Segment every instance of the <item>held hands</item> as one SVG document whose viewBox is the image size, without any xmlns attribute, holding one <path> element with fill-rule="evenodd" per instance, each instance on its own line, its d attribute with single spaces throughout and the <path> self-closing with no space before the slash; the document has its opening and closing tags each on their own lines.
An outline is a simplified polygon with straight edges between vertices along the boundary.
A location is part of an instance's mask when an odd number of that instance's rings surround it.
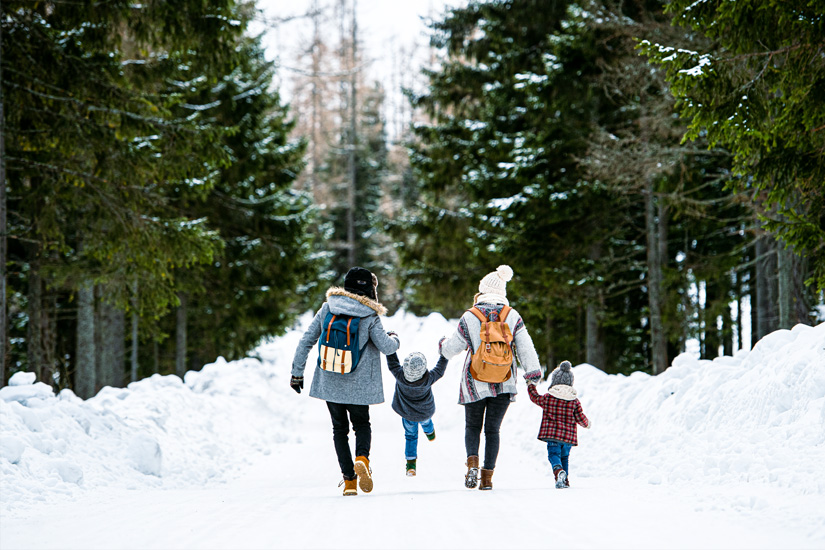
<svg viewBox="0 0 825 550">
<path fill-rule="evenodd" d="M 291 376 L 290 383 L 290 387 L 296 391 L 296 393 L 300 394 L 302 389 L 303 389 L 304 377 Z"/>
<path fill-rule="evenodd" d="M 538 372 L 530 376 L 525 376 L 525 380 L 527 384 L 531 385 L 536 386 L 540 380 L 541 376 Z"/>
<path fill-rule="evenodd" d="M 400 339 L 396 332 L 392 331 L 388 331 L 386 336 L 393 337 L 399 342 L 400 345 Z"/>
<path fill-rule="evenodd" d="M 440 355 L 444 355 L 442 353 L 442 347 L 445 340 L 446 340 L 446 336 L 442 336 L 439 341 L 438 344 L 438 350 Z"/>
</svg>

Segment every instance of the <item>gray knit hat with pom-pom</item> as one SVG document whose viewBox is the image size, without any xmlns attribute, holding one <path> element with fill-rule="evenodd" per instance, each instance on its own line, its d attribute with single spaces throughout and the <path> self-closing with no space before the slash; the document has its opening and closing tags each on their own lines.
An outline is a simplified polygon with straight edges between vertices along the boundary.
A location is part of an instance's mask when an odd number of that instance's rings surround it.
<svg viewBox="0 0 825 550">
<path fill-rule="evenodd" d="M 573 386 L 574 380 L 573 374 L 571 370 L 572 366 L 570 362 L 565 360 L 561 362 L 557 368 L 551 373 L 551 382 L 550 386 L 565 385 Z"/>
</svg>

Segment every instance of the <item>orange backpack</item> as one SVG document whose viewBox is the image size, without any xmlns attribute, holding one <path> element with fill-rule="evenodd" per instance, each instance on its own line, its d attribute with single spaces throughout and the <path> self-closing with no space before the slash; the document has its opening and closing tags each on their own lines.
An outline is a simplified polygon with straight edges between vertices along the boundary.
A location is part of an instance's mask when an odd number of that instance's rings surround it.
<svg viewBox="0 0 825 550">
<path fill-rule="evenodd" d="M 490 383 L 499 383 L 508 380 L 511 376 L 511 368 L 513 364 L 513 354 L 511 346 L 513 338 L 509 325 L 505 322 L 511 308 L 505 305 L 500 312 L 498 321 L 489 321 L 479 309 L 474 307 L 469 310 L 481 321 L 480 338 L 481 342 L 478 348 L 472 356 L 470 370 L 472 377 L 477 380 Z"/>
</svg>

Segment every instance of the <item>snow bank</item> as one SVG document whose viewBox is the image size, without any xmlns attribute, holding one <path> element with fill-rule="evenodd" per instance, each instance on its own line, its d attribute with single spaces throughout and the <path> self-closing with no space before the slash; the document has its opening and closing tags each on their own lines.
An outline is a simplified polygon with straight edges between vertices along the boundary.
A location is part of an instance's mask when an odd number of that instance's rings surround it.
<svg viewBox="0 0 825 550">
<path fill-rule="evenodd" d="M 17 510 L 35 502 L 51 500 L 55 494 L 71 495 L 79 490 L 105 486 L 131 488 L 196 486 L 233 477 L 254 453 L 269 453 L 280 442 L 295 438 L 297 420 L 293 418 L 283 397 L 289 388 L 282 384 L 284 374 L 264 367 L 259 360 L 249 358 L 229 363 L 221 359 L 197 372 L 187 372 L 184 382 L 177 376 L 153 376 L 121 389 L 107 387 L 85 402 L 66 389 L 57 396 L 43 383 L 32 384 L 26 373 L 16 373 L 9 386 L 0 389 L 0 511 Z"/>
<path fill-rule="evenodd" d="M 665 372 L 655 377 L 639 372 L 627 376 L 607 374 L 585 363 L 574 368 L 575 384 L 585 411 L 594 424 L 591 430 L 579 429 L 580 445 L 570 457 L 578 475 L 603 476 L 632 476 L 653 484 L 676 482 L 711 484 L 754 482 L 787 487 L 802 494 L 825 494 L 825 323 L 814 327 L 798 325 L 791 330 L 780 330 L 765 337 L 749 352 L 741 351 L 733 357 L 721 357 L 711 361 L 680 355 Z"/>
<path fill-rule="evenodd" d="M 24 509 L 27 505 L 98 487 L 192 487 L 233 478 L 255 455 L 278 452 L 280 442 L 301 442 L 301 421 L 293 407 L 294 395 L 288 385 L 292 355 L 311 314 L 305 314 L 294 330 L 259 347 L 254 357 L 228 363 L 222 359 L 184 377 L 154 376 L 121 389 L 107 388 L 85 402 L 66 390 L 55 396 L 46 384 L 33 384 L 32 376 L 20 372 L 0 394 L 0 512 Z M 591 430 L 579 430 L 580 445 L 570 457 L 573 476 L 632 477 L 647 483 L 767 483 L 809 494 L 825 493 L 825 326 L 798 326 L 790 331 L 778 331 L 761 340 L 752 351 L 707 362 L 680 355 L 666 372 L 654 378 L 642 373 L 625 376 L 608 375 L 587 364 L 574 367 L 575 381 L 585 412 L 595 424 Z M 541 410 L 529 402 L 522 383 L 519 398 L 505 418 L 504 445 L 520 446 L 526 459 L 520 463 L 542 475 L 549 475 L 543 444 L 536 440 Z M 414 350 L 424 352 L 431 367 L 435 364 L 438 339 L 456 326 L 436 313 L 423 319 L 401 312 L 384 321 L 385 328 L 400 333 L 399 358 Z M 440 433 L 460 433 L 464 415 L 447 412 L 457 409 L 459 358 L 454 358 L 443 381 L 435 387 Z M 372 413 L 379 425 L 384 415 L 395 416 L 387 403 Z M 393 377 L 384 372 L 385 400 L 392 400 Z M 307 392 L 312 369 L 307 370 Z"/>
</svg>

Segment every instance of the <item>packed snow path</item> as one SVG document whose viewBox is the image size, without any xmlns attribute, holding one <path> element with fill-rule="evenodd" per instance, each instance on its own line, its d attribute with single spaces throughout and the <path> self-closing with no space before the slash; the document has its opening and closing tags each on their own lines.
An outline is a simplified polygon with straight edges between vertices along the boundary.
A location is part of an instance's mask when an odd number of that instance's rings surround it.
<svg viewBox="0 0 825 550">
<path fill-rule="evenodd" d="M 218 406 L 189 411 L 188 424 L 176 437 L 173 419 L 156 420 L 173 439 L 154 434 L 164 452 L 164 466 L 153 467 L 128 436 L 132 463 L 116 481 L 99 472 L 92 458 L 73 461 L 87 473 L 81 488 L 67 489 L 65 477 L 19 491 L 11 484 L 28 482 L 13 469 L 25 464 L 28 447 L 13 465 L 1 457 L 4 496 L 0 526 L 1 549 L 34 548 L 211 548 L 822 548 L 825 543 L 825 498 L 819 480 L 807 479 L 807 490 L 772 478 L 797 475 L 776 461 L 785 458 L 776 446 L 795 446 L 794 440 L 753 442 L 765 456 L 750 456 L 749 432 L 732 444 L 746 451 L 738 464 L 723 446 L 714 458 L 687 433 L 687 445 L 661 446 L 612 428 L 604 408 L 623 395 L 627 411 L 633 409 L 627 387 L 612 395 L 585 387 L 598 381 L 584 369 L 575 369 L 585 411 L 595 423 L 592 431 L 580 430 L 580 446 L 571 452 L 571 490 L 555 490 L 542 444 L 535 439 L 540 412 L 522 391 L 505 418 L 493 492 L 464 489 L 463 410 L 456 402 L 459 360 L 452 361 L 443 380 L 434 385 L 437 404 L 435 442 L 419 437 L 418 477 L 408 478 L 404 472 L 404 439 L 400 419 L 389 407 L 393 386 L 390 374 L 384 376 L 387 403 L 371 408 L 373 431 L 372 461 L 375 483 L 373 493 L 344 498 L 336 485 L 341 479 L 332 445 L 330 423 L 324 402 L 291 392 L 287 385 L 291 352 L 300 334 L 298 330 L 262 348 L 263 365 L 252 360 L 218 367 L 186 381 Z M 402 334 L 401 356 L 418 348 L 434 363 L 434 354 L 426 347 L 450 327 L 443 319 L 397 316 L 384 323 Z M 797 457 L 796 466 L 822 479 L 822 443 L 809 448 L 807 460 Z M 825 400 L 793 416 L 819 423 L 805 437 L 817 437 L 825 411 Z M 763 461 L 771 468 L 764 481 L 738 481 L 749 463 Z M 202 423 L 215 435 L 193 454 L 182 433 L 200 433 Z M 114 471 L 119 456 L 100 441 L 92 453 Z M 203 470 L 211 453 L 217 463 L 206 481 L 172 461 L 188 462 L 194 470 Z M 120 394 L 106 406 L 118 407 L 135 396 Z M 3 416 L 3 436 L 26 440 L 6 429 L 10 414 Z M 682 458 L 695 465 L 694 472 L 680 466 Z M 629 417 L 626 423 L 642 431 L 639 420 Z M 138 468 L 158 470 L 154 474 L 132 473 Z M 665 465 L 660 470 L 647 466 L 649 461 Z M 173 391 L 193 391 L 179 383 Z M 249 375 L 261 386 L 252 388 Z M 814 354 L 825 343 L 814 343 Z M 156 387 L 147 396 L 162 394 Z"/>
</svg>

